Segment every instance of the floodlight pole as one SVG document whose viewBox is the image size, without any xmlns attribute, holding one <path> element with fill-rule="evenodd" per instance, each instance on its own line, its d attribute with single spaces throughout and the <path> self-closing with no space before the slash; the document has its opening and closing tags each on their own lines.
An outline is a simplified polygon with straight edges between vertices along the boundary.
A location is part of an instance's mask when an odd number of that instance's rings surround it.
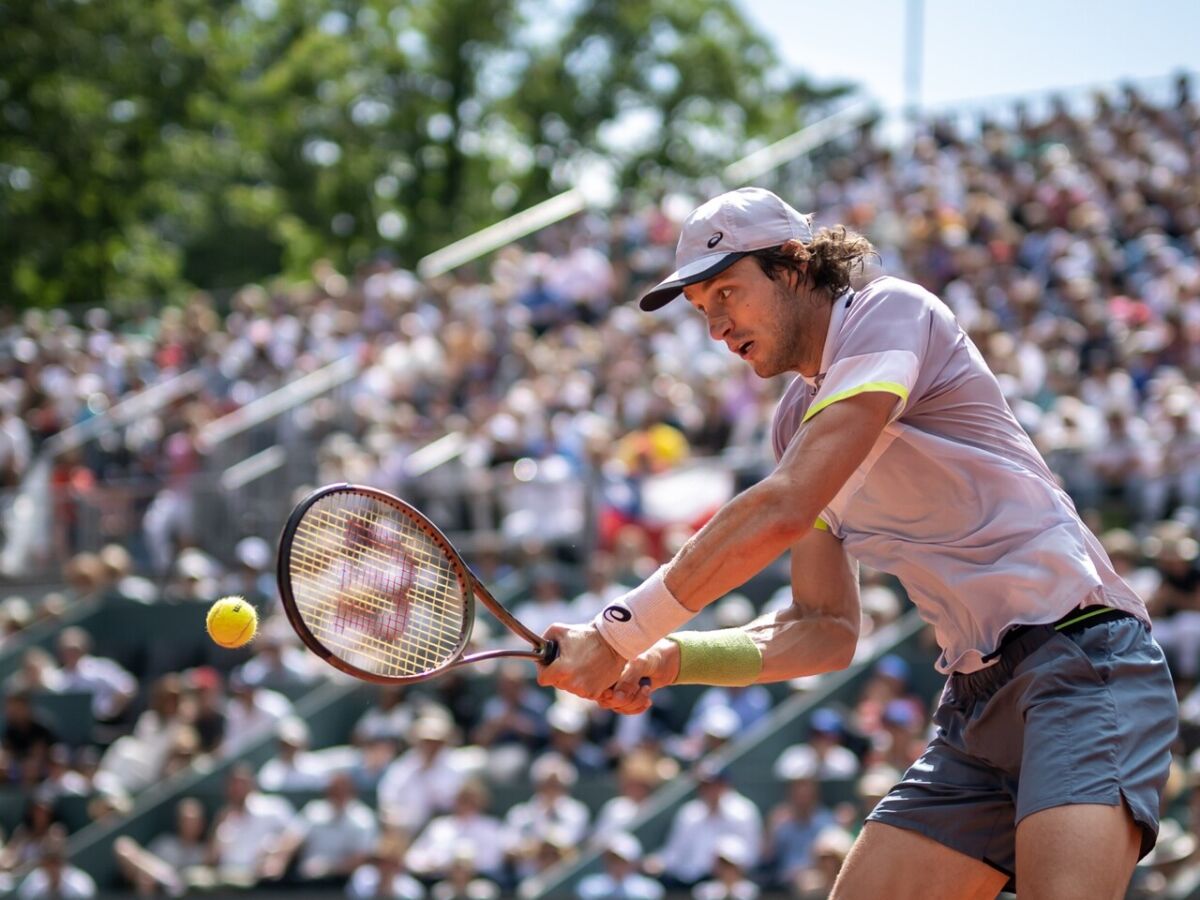
<svg viewBox="0 0 1200 900">
<path fill-rule="evenodd" d="M 905 72 L 905 112 L 908 123 L 913 126 L 920 116 L 922 101 L 921 96 L 923 68 L 923 24 L 924 0 L 907 0 L 906 7 Z"/>
</svg>

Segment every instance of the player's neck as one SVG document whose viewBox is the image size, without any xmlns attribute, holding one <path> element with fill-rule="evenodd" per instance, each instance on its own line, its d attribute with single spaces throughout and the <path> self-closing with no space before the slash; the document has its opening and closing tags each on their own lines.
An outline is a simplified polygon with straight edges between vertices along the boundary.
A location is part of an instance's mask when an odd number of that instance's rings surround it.
<svg viewBox="0 0 1200 900">
<path fill-rule="evenodd" d="M 800 300 L 805 310 L 805 319 L 801 327 L 801 343 L 798 363 L 792 370 L 810 379 L 820 374 L 833 307 L 828 291 L 804 288 Z"/>
</svg>

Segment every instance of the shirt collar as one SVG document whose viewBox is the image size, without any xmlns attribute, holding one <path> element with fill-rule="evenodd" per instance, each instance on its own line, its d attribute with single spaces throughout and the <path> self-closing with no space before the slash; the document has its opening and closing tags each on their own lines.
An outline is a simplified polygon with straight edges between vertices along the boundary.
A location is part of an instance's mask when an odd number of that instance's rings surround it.
<svg viewBox="0 0 1200 900">
<path fill-rule="evenodd" d="M 833 360 L 834 346 L 834 338 L 839 332 L 854 298 L 854 290 L 847 288 L 834 301 L 823 348 L 820 370 L 815 376 L 809 376 L 801 374 L 801 378 L 812 387 L 819 388 L 821 383 Z"/>
</svg>

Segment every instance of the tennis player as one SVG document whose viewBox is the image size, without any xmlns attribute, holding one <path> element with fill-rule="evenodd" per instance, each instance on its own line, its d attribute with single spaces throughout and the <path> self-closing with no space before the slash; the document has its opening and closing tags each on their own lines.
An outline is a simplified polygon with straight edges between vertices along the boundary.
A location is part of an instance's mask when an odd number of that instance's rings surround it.
<svg viewBox="0 0 1200 900">
<path fill-rule="evenodd" d="M 1118 575 L 1012 414 L 981 355 L 940 299 L 915 284 L 884 276 L 855 291 L 850 277 L 874 251 L 867 240 L 841 227 L 813 231 L 811 221 L 765 189 L 747 188 L 721 195 L 696 209 L 684 223 L 676 254 L 677 270 L 641 299 L 642 310 L 656 310 L 681 295 L 707 320 L 709 331 L 764 378 L 796 372 L 775 413 L 772 438 L 778 465 L 768 477 L 731 500 L 658 572 L 582 626 L 555 625 L 546 632 L 562 649 L 539 679 L 627 714 L 647 709 L 650 691 L 675 683 L 744 685 L 842 669 L 852 660 L 859 630 L 857 561 L 897 576 L 935 633 L 942 652 L 936 668 L 949 676 L 935 717 L 937 733 L 925 752 L 870 816 L 836 884 L 835 898 L 992 898 L 1014 879 L 1022 898 L 1121 898 L 1138 859 L 1153 847 L 1178 713 L 1164 654 L 1151 638 L 1145 606 Z M 790 549 L 793 605 L 736 630 L 677 631 L 699 610 L 747 580 Z"/>
</svg>

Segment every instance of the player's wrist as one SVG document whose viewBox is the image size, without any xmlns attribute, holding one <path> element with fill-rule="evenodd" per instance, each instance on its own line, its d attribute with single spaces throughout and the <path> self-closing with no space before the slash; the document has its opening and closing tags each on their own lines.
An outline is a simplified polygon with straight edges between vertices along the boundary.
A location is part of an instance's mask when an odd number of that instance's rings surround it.
<svg viewBox="0 0 1200 900">
<path fill-rule="evenodd" d="M 664 684 L 674 684 L 678 682 L 680 670 L 680 645 L 669 635 L 653 645 L 652 652 L 658 655 L 657 666 L 657 674 Z"/>
<path fill-rule="evenodd" d="M 633 659 L 642 654 L 660 640 L 690 620 L 696 613 L 682 605 L 667 588 L 663 579 L 665 567 L 661 567 L 641 585 L 607 606 L 593 619 L 593 625 L 610 647 L 626 660 Z"/>
<path fill-rule="evenodd" d="M 679 660 L 675 684 L 701 684 L 727 686 L 744 686 L 755 683 L 762 671 L 763 661 L 761 649 L 742 628 L 731 628 L 705 632 L 687 631 L 670 634 L 666 640 L 676 645 Z"/>
</svg>

